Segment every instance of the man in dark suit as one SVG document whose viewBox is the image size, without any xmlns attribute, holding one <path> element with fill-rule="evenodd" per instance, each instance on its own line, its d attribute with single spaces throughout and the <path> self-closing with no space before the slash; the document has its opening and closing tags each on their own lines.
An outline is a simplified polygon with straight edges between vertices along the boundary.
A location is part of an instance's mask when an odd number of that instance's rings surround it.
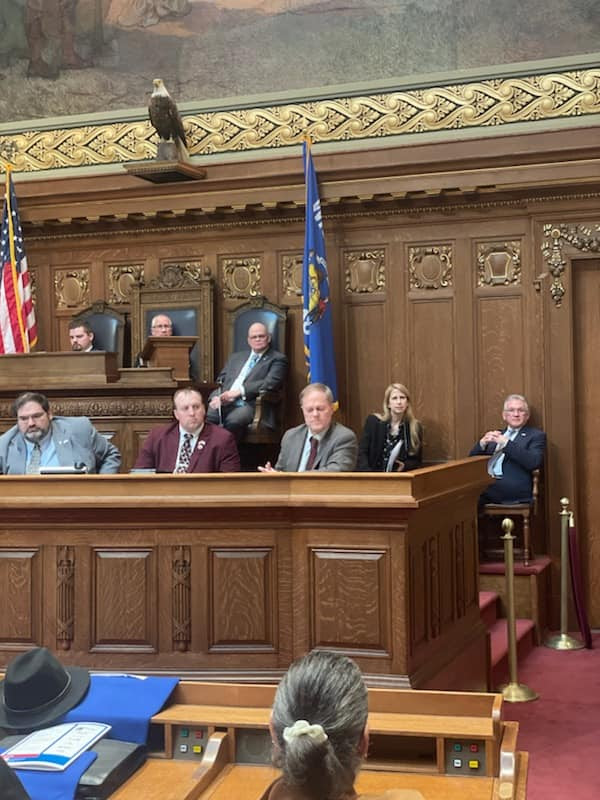
<svg viewBox="0 0 600 800">
<path fill-rule="evenodd" d="M 87 352 L 98 351 L 94 344 L 94 334 L 88 323 L 76 320 L 73 320 L 69 325 L 69 335 L 72 351 L 77 352 Z"/>
<path fill-rule="evenodd" d="M 240 461 L 235 440 L 232 434 L 221 428 L 205 421 L 206 411 L 201 393 L 193 388 L 184 388 L 176 391 L 173 397 L 175 422 L 152 430 L 146 439 L 135 463 L 135 468 L 154 469 L 158 472 L 173 473 L 195 473 L 240 472 Z"/>
<path fill-rule="evenodd" d="M 212 393 L 210 397 L 207 418 L 209 422 L 222 425 L 234 434 L 237 440 L 241 439 L 248 425 L 253 421 L 256 399 L 262 392 L 273 392 L 280 389 L 287 375 L 288 361 L 286 356 L 271 347 L 271 337 L 266 326 L 262 323 L 254 323 L 249 327 L 247 340 L 250 350 L 233 353 L 217 378 L 220 389 Z M 267 413 L 266 424 L 274 426 L 273 411 L 270 419 Z"/>
<path fill-rule="evenodd" d="M 264 472 L 277 471 L 298 472 L 315 470 L 333 472 L 355 471 L 358 448 L 357 438 L 353 431 L 332 420 L 335 409 L 331 388 L 321 383 L 313 383 L 305 387 L 300 394 L 300 403 L 305 423 L 289 430 L 283 436 L 279 455 L 275 468 L 269 462 L 263 467 L 259 467 L 259 471 Z"/>
<path fill-rule="evenodd" d="M 494 430 L 486 432 L 470 451 L 469 456 L 489 455 L 488 472 L 497 480 L 480 496 L 480 503 L 505 503 L 532 502 L 532 472 L 542 466 L 546 443 L 546 437 L 543 431 L 526 425 L 529 418 L 529 406 L 523 395 L 511 394 L 504 401 L 503 417 L 507 427 L 502 431 Z"/>
</svg>

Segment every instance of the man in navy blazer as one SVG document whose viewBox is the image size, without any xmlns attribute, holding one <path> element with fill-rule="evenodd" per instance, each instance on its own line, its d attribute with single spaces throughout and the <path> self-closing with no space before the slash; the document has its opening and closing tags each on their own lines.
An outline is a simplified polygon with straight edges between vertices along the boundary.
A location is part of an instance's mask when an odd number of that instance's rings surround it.
<svg viewBox="0 0 600 800">
<path fill-rule="evenodd" d="M 480 503 L 507 504 L 532 501 L 532 472 L 542 466 L 546 443 L 545 433 L 538 429 L 528 426 L 529 408 L 527 401 L 522 395 L 510 394 L 504 402 L 503 415 L 506 427 L 503 431 L 495 430 L 486 432 L 470 451 L 469 456 L 489 455 L 488 472 L 497 479 L 480 497 Z"/>
<path fill-rule="evenodd" d="M 54 417 L 46 396 L 36 392 L 25 392 L 17 398 L 14 405 L 18 423 L 0 437 L 0 474 L 10 474 L 15 475 L 39 472 L 41 467 L 71 467 L 83 463 L 89 473 L 109 474 L 118 472 L 121 460 L 119 450 L 97 431 L 87 417 Z"/>
<path fill-rule="evenodd" d="M 248 330 L 248 339 L 249 351 L 240 351 L 232 354 L 217 379 L 220 389 L 211 394 L 209 401 L 208 421 L 215 424 L 221 424 L 233 434 L 239 442 L 254 416 L 256 398 L 262 393 L 278 391 L 282 386 L 287 374 L 288 361 L 285 355 L 271 347 L 271 337 L 266 326 L 262 323 L 253 323 Z M 274 427 L 274 410 L 272 410 L 272 418 L 266 417 L 266 424 Z"/>
<path fill-rule="evenodd" d="M 240 461 L 235 439 L 231 433 L 205 421 L 206 411 L 201 393 L 196 389 L 190 387 L 176 390 L 173 398 L 175 422 L 152 430 L 144 442 L 135 464 L 135 468 L 154 469 L 158 472 L 169 473 L 219 473 L 240 471 Z"/>
</svg>

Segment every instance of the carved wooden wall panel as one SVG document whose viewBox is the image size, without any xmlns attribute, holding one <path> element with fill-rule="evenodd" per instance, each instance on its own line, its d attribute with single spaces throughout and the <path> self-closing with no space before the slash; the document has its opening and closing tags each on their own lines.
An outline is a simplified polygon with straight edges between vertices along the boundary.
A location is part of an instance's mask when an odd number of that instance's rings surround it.
<svg viewBox="0 0 600 800">
<path fill-rule="evenodd" d="M 95 548 L 93 552 L 92 583 L 92 650 L 108 650 L 126 645 L 138 651 L 153 652 L 157 650 L 156 599 L 157 591 L 156 555 L 153 549 L 142 548 L 138 549 Z"/>
<path fill-rule="evenodd" d="M 312 609 L 312 638 L 311 647 L 328 647 L 341 648 L 348 652 L 361 651 L 366 655 L 389 655 L 390 647 L 389 614 L 387 603 L 389 596 L 389 551 L 352 550 L 316 548 L 310 550 Z"/>
<path fill-rule="evenodd" d="M 515 387 L 516 393 L 524 393 L 528 384 L 525 366 L 527 347 L 526 343 L 528 326 L 524 313 L 524 305 L 520 295 L 499 294 L 492 296 L 479 297 L 476 301 L 476 326 L 478 388 L 480 400 L 481 432 L 497 428 L 501 423 L 501 414 L 507 386 Z"/>
<path fill-rule="evenodd" d="M 389 357 L 387 328 L 388 316 L 387 308 L 383 300 L 371 298 L 367 300 L 361 297 L 352 302 L 346 302 L 344 306 L 345 373 L 347 377 L 345 398 L 347 399 L 347 412 L 348 418 L 356 421 L 356 429 L 359 433 L 368 413 L 380 410 L 383 396 L 383 390 L 389 381 L 389 371 L 383 366 L 388 364 Z"/>
<path fill-rule="evenodd" d="M 276 628 L 274 616 L 277 599 L 277 593 L 274 584 L 274 548 L 209 548 L 209 572 L 207 590 L 209 594 L 209 651 L 216 652 L 223 649 L 240 651 L 247 648 L 255 651 L 275 648 L 274 632 Z"/>
<path fill-rule="evenodd" d="M 409 309 L 410 375 L 405 379 L 413 396 L 415 410 L 424 425 L 424 455 L 428 461 L 442 461 L 450 458 L 456 449 L 455 438 L 456 398 L 453 390 L 457 356 L 454 323 L 454 302 L 452 297 L 439 293 L 439 297 L 418 295 L 411 298 Z"/>
<path fill-rule="evenodd" d="M 0 584 L 5 595 L 5 601 L 0 619 L 0 641 L 3 646 L 9 646 L 27 644 L 40 645 L 42 627 L 41 620 L 43 600 L 42 573 L 42 556 L 40 548 L 13 549 L 5 548 L 0 549 Z"/>
</svg>

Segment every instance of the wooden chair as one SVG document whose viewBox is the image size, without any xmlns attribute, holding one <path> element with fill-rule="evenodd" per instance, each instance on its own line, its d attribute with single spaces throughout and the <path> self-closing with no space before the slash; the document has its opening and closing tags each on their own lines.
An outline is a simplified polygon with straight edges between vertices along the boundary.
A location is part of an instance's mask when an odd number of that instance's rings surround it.
<svg viewBox="0 0 600 800">
<path fill-rule="evenodd" d="M 117 353 L 119 367 L 124 367 L 126 331 L 128 334 L 126 316 L 103 301 L 95 301 L 92 305 L 80 312 L 73 318 L 73 322 L 88 323 L 94 334 L 94 344 L 97 349 Z"/>
<path fill-rule="evenodd" d="M 522 520 L 523 541 L 523 563 L 527 566 L 531 560 L 535 557 L 531 540 L 531 526 L 537 514 L 540 482 L 540 469 L 532 471 L 532 503 L 496 504 L 484 504 L 480 511 L 480 517 L 486 517 L 494 520 L 500 516 L 502 519 L 516 517 Z"/>
<path fill-rule="evenodd" d="M 249 326 L 258 322 L 265 324 L 271 336 L 271 347 L 285 354 L 286 340 L 286 325 L 288 309 L 271 303 L 263 296 L 258 296 L 229 312 L 229 353 L 248 349 L 247 337 Z M 268 445 L 279 444 L 283 431 L 283 412 L 285 397 L 285 387 L 278 391 L 262 393 L 256 400 L 254 417 L 248 428 L 243 440 L 244 444 L 255 444 Z M 276 422 L 274 426 L 265 424 L 266 419 Z"/>
<path fill-rule="evenodd" d="M 162 268 L 158 277 L 151 280 L 147 285 L 140 284 L 132 291 L 132 364 L 143 347 L 150 333 L 152 317 L 161 313 L 167 314 L 173 323 L 173 336 L 198 336 L 199 340 L 190 352 L 190 376 L 195 382 L 206 383 L 212 382 L 214 374 L 214 284 L 208 268 L 187 265 L 171 264 Z"/>
</svg>

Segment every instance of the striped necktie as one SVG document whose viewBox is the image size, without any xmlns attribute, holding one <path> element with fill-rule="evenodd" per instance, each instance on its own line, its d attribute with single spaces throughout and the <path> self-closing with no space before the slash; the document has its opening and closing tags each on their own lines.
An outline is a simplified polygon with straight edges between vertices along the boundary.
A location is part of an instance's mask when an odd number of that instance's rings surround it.
<svg viewBox="0 0 600 800">
<path fill-rule="evenodd" d="M 315 436 L 311 436 L 309 442 L 310 440 L 310 450 L 308 459 L 306 464 L 305 471 L 310 471 L 313 469 L 317 456 L 319 441 Z"/>
</svg>

